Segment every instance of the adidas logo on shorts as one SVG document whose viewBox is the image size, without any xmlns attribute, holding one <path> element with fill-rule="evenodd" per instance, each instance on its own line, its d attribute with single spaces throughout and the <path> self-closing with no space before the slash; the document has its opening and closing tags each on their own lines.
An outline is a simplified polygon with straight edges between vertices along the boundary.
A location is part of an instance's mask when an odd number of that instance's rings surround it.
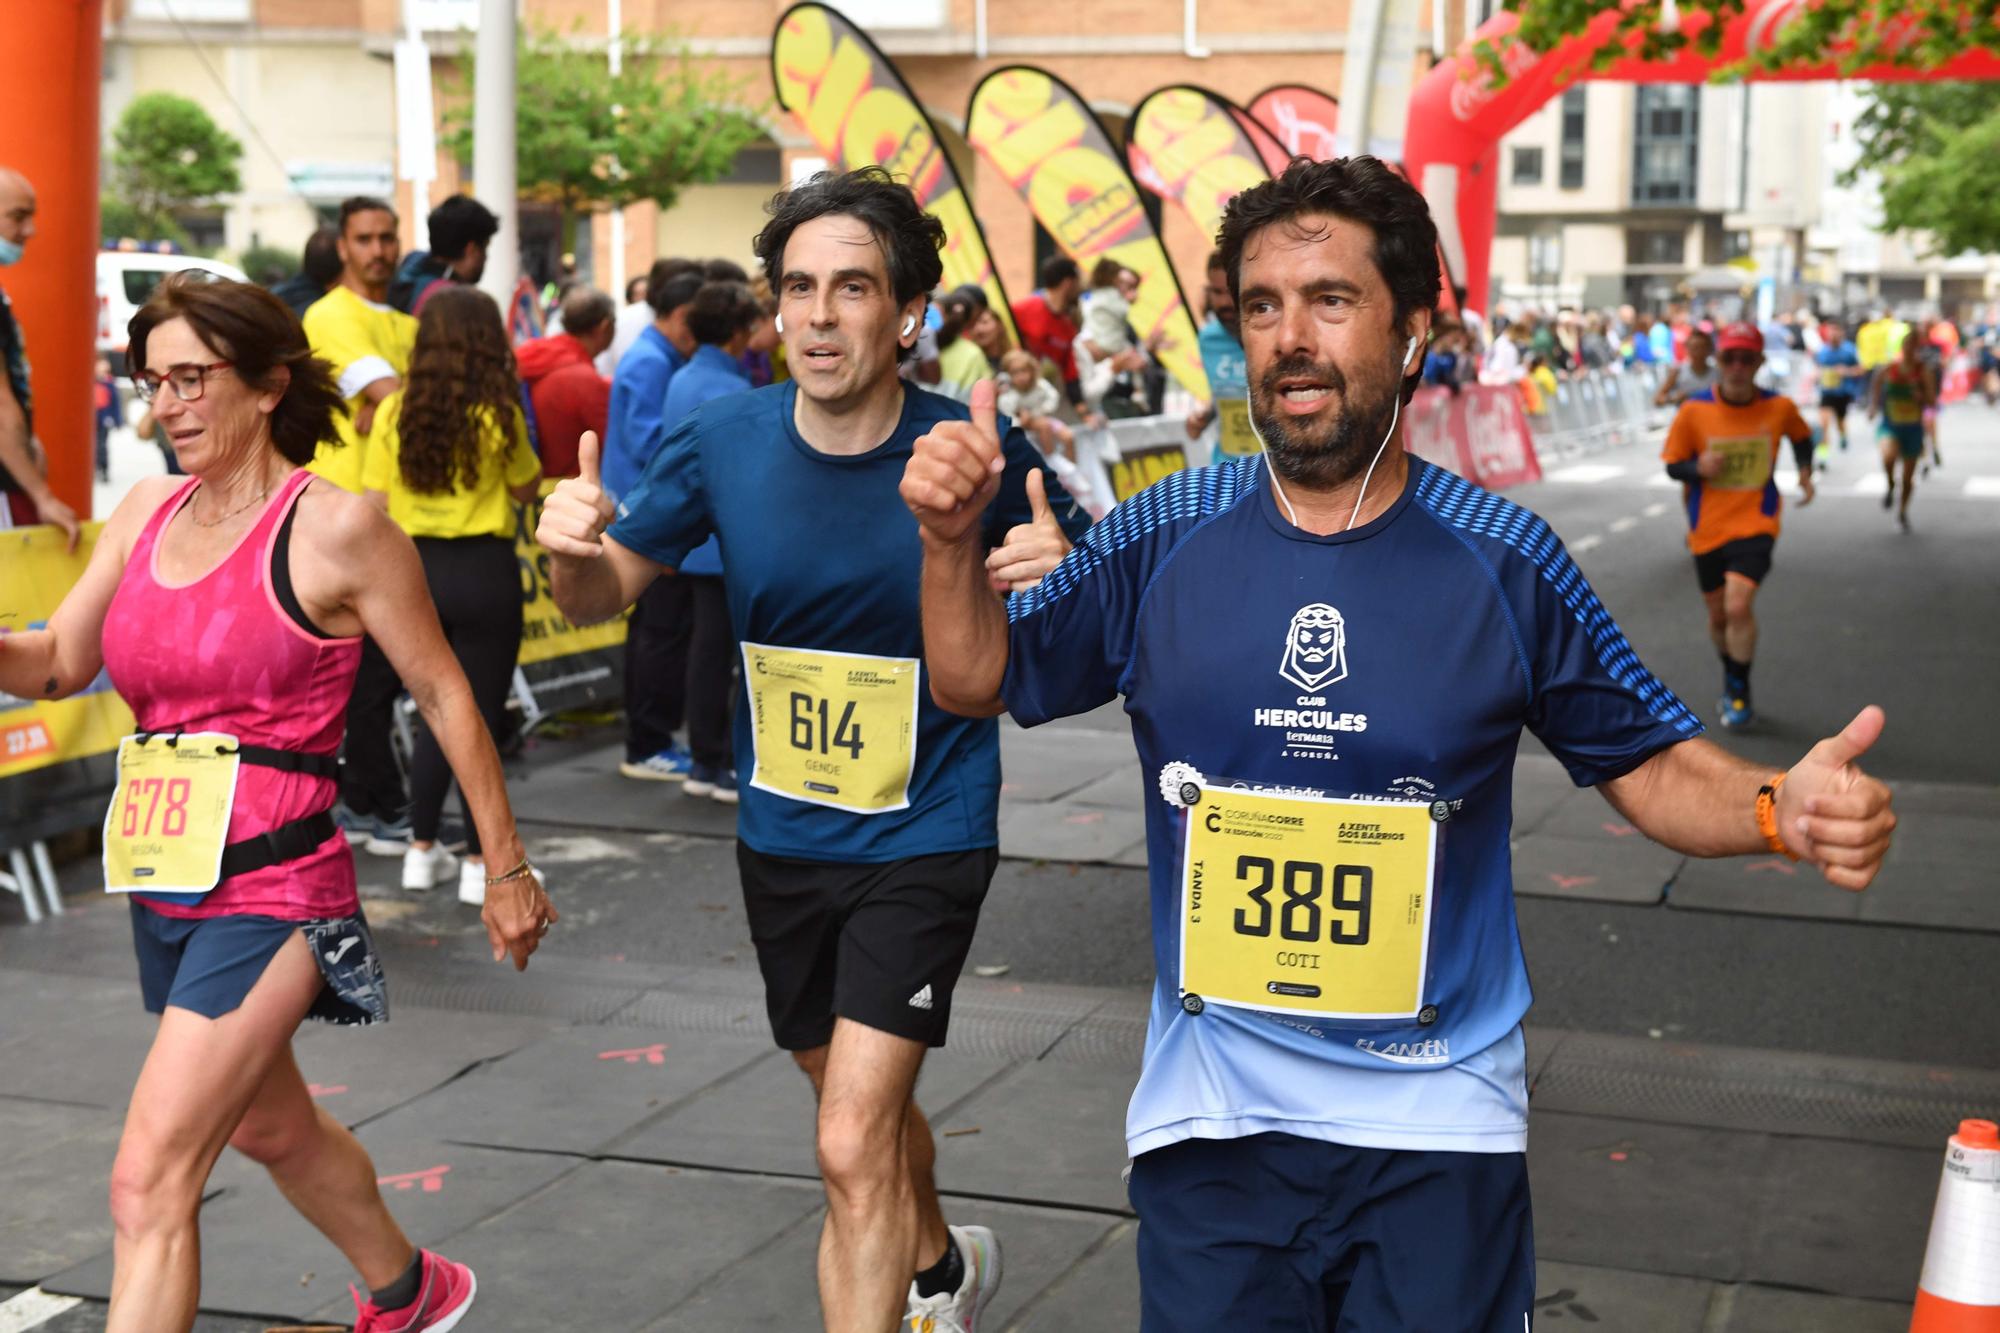
<svg viewBox="0 0 2000 1333">
<path fill-rule="evenodd" d="M 934 1006 L 931 986 L 927 984 L 910 997 L 907 1003 L 911 1007 L 927 1011 L 933 1010 Z"/>
</svg>

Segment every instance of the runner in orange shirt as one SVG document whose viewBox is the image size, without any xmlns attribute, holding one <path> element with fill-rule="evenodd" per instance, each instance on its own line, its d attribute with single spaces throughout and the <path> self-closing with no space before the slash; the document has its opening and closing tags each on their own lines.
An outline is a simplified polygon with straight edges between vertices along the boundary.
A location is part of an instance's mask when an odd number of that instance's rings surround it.
<svg viewBox="0 0 2000 1333">
<path fill-rule="evenodd" d="M 1715 387 L 1688 400 L 1673 419 L 1663 453 L 1668 475 L 1683 483 L 1690 532 L 1688 542 L 1709 617 L 1709 631 L 1723 663 L 1725 685 L 1718 709 L 1723 727 L 1739 728 L 1751 722 L 1750 672 L 1758 634 L 1753 609 L 1754 596 L 1771 566 L 1782 504 L 1774 473 L 1781 439 L 1791 440 L 1801 486 L 1801 506 L 1813 499 L 1811 431 L 1789 398 L 1757 389 L 1753 380 L 1763 360 L 1763 336 L 1752 324 L 1736 323 L 1725 327 L 1718 338 L 1720 377 Z"/>
</svg>

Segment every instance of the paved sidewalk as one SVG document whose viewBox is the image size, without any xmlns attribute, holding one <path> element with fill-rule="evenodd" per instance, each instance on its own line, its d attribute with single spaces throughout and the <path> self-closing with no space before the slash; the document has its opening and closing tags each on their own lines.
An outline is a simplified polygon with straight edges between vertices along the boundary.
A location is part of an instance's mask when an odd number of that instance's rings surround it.
<svg viewBox="0 0 2000 1333">
<path fill-rule="evenodd" d="M 768 1040 L 755 966 L 729 952 L 702 966 L 547 952 L 521 977 L 484 962 L 468 908 L 403 900 L 387 888 L 394 862 L 364 859 L 396 1020 L 377 1031 L 305 1029 L 296 1050 L 317 1098 L 361 1134 L 411 1235 L 476 1266 L 482 1294 L 467 1331 L 589 1327 L 607 1330 L 816 1327 L 812 1256 L 821 1212 L 806 1082 Z M 1903 1330 L 1919 1267 L 1946 1136 L 1961 1117 L 2000 1108 L 2000 1073 L 1530 1028 L 1534 1118 L 1530 1152 L 1541 1263 L 1537 1323 L 1663 1333 Z M 1124 1193 L 1122 1121 L 1143 1034 L 1147 993 L 1138 985 L 1082 987 L 968 976 L 958 994 L 951 1045 L 928 1063 L 919 1094 L 939 1134 L 938 1177 L 951 1218 L 994 1226 L 1006 1246 L 1006 1279 L 987 1329 L 1055 1332 L 1137 1328 L 1133 1222 Z M 104 1182 L 152 1022 L 138 1008 L 125 906 L 93 892 L 90 865 L 69 866 L 70 915 L 35 929 L 0 915 L 0 1329 L 17 1286 L 83 1299 L 38 1329 L 64 1333 L 100 1328 L 110 1275 Z M 695 932 L 736 892 L 725 871 L 729 811 L 611 777 L 604 751 L 581 744 L 544 748 L 513 786 L 537 855 L 560 862 L 578 938 L 606 942 L 633 928 L 591 884 L 664 882 L 663 858 L 677 857 L 674 884 L 649 910 Z M 1767 862 L 1687 864 L 1634 836 L 1539 754 L 1523 754 L 1516 798 L 1518 892 L 1604 901 L 1823 914 L 1858 900 L 1809 888 L 1751 904 L 1743 892 L 1789 870 Z M 242 1333 L 270 1322 L 347 1319 L 346 1266 L 244 1161 L 225 1157 L 204 1212 L 204 1333 Z M 1078 727 L 1006 732 L 1005 853 L 1028 862 L 1140 864 L 1142 779 L 1123 733 Z M 1988 789 L 1899 787 L 1904 820 L 1931 833 L 1901 842 L 1880 887 L 1855 907 L 1861 918 L 2000 930 L 1987 884 L 1999 846 Z"/>
</svg>

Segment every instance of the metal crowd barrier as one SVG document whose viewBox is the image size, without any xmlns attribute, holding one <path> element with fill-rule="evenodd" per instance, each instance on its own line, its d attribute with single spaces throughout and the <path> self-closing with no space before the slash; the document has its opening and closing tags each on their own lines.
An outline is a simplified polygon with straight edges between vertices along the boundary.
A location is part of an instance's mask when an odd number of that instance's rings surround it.
<svg viewBox="0 0 2000 1333">
<path fill-rule="evenodd" d="M 1649 363 L 1638 363 L 1616 370 L 1589 370 L 1559 382 L 1554 395 L 1544 395 L 1544 412 L 1526 414 L 1537 453 L 1545 460 L 1564 461 L 1643 439 L 1664 428 L 1671 418 L 1671 410 L 1653 407 L 1653 399 L 1664 376 L 1664 369 Z"/>
</svg>

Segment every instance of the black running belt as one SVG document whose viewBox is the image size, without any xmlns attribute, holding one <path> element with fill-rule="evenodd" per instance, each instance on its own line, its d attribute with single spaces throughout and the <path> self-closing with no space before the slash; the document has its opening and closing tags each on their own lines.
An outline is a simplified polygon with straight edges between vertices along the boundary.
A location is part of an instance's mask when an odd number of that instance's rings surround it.
<svg viewBox="0 0 2000 1333">
<path fill-rule="evenodd" d="M 334 835 L 337 827 L 329 809 L 312 815 L 290 821 L 264 834 L 224 846 L 218 878 L 228 879 L 302 857 L 314 851 Z"/>
<path fill-rule="evenodd" d="M 337 779 L 339 775 L 339 762 L 337 754 L 314 754 L 244 743 L 239 741 L 235 750 L 221 753 L 235 753 L 243 763 L 329 779 Z M 171 749 L 185 732 L 154 731 L 137 733 L 141 743 L 160 737 Z"/>
</svg>

